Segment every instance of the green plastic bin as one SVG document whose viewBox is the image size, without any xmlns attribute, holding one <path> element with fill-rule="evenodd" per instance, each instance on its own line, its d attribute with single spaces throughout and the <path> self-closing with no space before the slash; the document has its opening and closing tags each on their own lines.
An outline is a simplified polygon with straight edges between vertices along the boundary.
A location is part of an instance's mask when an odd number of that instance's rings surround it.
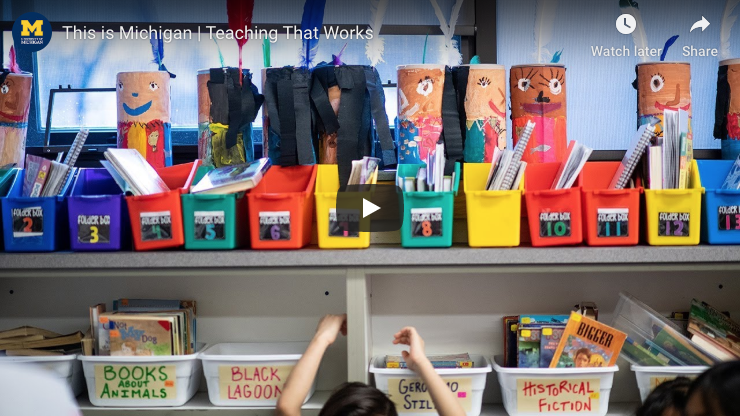
<svg viewBox="0 0 740 416">
<path fill-rule="evenodd" d="M 457 195 L 460 177 L 460 164 L 455 163 L 455 176 L 451 191 L 443 192 L 403 192 L 404 209 L 401 233 L 401 245 L 406 248 L 432 248 L 451 247 L 452 241 L 454 210 L 454 200 Z M 400 164 L 398 168 L 397 175 L 404 178 L 415 177 L 419 169 L 426 165 L 412 164 Z"/>
</svg>

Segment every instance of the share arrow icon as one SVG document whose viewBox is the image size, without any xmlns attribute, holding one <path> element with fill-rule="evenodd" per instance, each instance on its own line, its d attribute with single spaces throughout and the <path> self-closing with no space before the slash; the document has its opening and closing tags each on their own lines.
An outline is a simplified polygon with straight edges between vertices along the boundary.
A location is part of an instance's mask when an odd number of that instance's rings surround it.
<svg viewBox="0 0 740 416">
<path fill-rule="evenodd" d="M 702 15 L 702 19 L 693 24 L 690 31 L 691 32 L 698 28 L 701 28 L 702 32 L 710 25 L 710 22 L 703 16 Z"/>
</svg>

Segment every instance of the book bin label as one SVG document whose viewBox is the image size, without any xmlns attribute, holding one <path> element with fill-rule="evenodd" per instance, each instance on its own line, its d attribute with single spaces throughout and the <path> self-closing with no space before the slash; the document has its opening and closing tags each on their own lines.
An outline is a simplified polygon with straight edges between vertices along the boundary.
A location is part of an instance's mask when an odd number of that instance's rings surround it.
<svg viewBox="0 0 740 416">
<path fill-rule="evenodd" d="M 77 234 L 78 242 L 88 244 L 106 244 L 110 243 L 110 224 L 111 220 L 110 215 L 78 215 L 77 220 Z"/>
<path fill-rule="evenodd" d="M 430 237 L 441 237 L 443 234 L 443 217 L 442 208 L 438 207 L 439 208 L 412 208 L 410 211 L 411 217 L 412 237 L 419 237 L 423 238 Z"/>
<path fill-rule="evenodd" d="M 395 405 L 398 413 L 437 413 L 426 385 L 420 378 L 392 378 L 388 379 L 388 386 L 389 396 L 391 400 Z M 472 377 L 466 377 L 464 378 L 444 378 L 445 382 L 458 400 L 465 411 L 469 413 L 472 409 Z"/>
<path fill-rule="evenodd" d="M 689 237 L 690 213 L 664 212 L 659 212 L 658 234 L 659 236 L 672 237 Z"/>
<path fill-rule="evenodd" d="M 117 365 L 95 364 L 95 389 L 97 397 L 103 399 L 164 400 L 171 400 L 177 398 L 177 388 L 176 369 L 174 365 Z"/>
<path fill-rule="evenodd" d="M 734 230 L 740 230 L 740 207 L 736 206 L 719 206 L 718 209 L 718 226 L 719 230 L 723 231 Z"/>
<path fill-rule="evenodd" d="M 194 236 L 195 240 L 206 241 L 225 240 L 225 211 L 194 211 Z"/>
<path fill-rule="evenodd" d="M 600 400 L 600 378 L 592 379 L 517 379 L 517 411 L 521 413 L 575 413 L 582 412 L 595 414 L 599 412 Z"/>
<path fill-rule="evenodd" d="M 359 210 L 341 210 L 337 214 L 337 210 L 332 208 L 329 212 L 329 237 L 343 237 L 354 238 L 359 237 L 360 220 L 361 214 Z"/>
<path fill-rule="evenodd" d="M 170 211 L 161 211 L 157 212 L 140 212 L 140 221 L 141 241 L 149 241 L 172 240 L 172 220 Z"/>
<path fill-rule="evenodd" d="M 601 238 L 622 237 L 628 237 L 629 223 L 629 209 L 623 208 L 616 208 L 612 209 L 597 209 L 597 236 Z"/>
<path fill-rule="evenodd" d="M 40 207 L 13 208 L 11 212 L 12 216 L 12 229 L 14 238 L 33 237 L 39 237 L 43 235 L 43 209 Z"/>
<path fill-rule="evenodd" d="M 284 384 L 294 367 L 293 365 L 274 366 L 268 365 L 246 365 L 240 366 L 222 365 L 218 368 L 220 399 L 225 400 L 254 401 L 259 400 L 277 400 L 282 393 Z"/>
<path fill-rule="evenodd" d="M 276 211 L 274 212 L 259 212 L 259 237 L 261 241 L 270 241 L 291 240 L 291 220 L 289 211 Z"/>
<path fill-rule="evenodd" d="M 571 237 L 571 212 L 542 212 L 539 217 L 540 227 L 540 237 L 544 238 L 555 237 Z"/>
</svg>

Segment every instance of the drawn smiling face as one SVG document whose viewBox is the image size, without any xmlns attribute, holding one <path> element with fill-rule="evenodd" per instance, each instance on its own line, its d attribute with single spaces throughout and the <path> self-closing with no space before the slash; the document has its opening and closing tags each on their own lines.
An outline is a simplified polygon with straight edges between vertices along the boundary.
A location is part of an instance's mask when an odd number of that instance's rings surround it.
<svg viewBox="0 0 740 416">
<path fill-rule="evenodd" d="M 556 66 L 544 66 L 540 67 L 512 67 L 510 79 L 512 117 L 517 118 L 527 115 L 534 116 L 544 116 L 555 118 L 566 116 L 566 101 L 565 68 Z"/>
<path fill-rule="evenodd" d="M 496 115 L 501 119 L 505 119 L 506 104 L 505 85 L 505 71 L 503 67 L 499 69 L 478 69 L 471 65 L 469 71 L 468 82 L 466 92 L 465 104 L 466 116 L 468 120 L 472 120 L 489 117 Z"/>
<path fill-rule="evenodd" d="M 444 80 L 444 67 L 425 67 L 421 68 L 412 66 L 408 68 L 399 68 L 398 73 L 398 81 L 399 115 L 405 115 L 400 118 L 410 117 L 419 118 L 428 116 L 437 117 L 441 117 L 441 108 Z"/>
<path fill-rule="evenodd" d="M 127 72 L 118 74 L 116 84 L 118 99 L 118 106 L 119 121 L 126 121 L 147 122 L 153 120 L 158 120 L 169 121 L 169 75 L 163 71 L 154 72 Z"/>
<path fill-rule="evenodd" d="M 0 86 L 0 122 L 19 123 L 27 120 L 28 112 L 30 101 L 30 94 L 32 79 L 31 75 L 23 75 L 9 74 Z"/>
<path fill-rule="evenodd" d="M 640 114 L 662 114 L 664 110 L 671 110 L 675 111 L 682 110 L 691 112 L 690 69 L 689 64 L 665 63 L 652 63 L 637 66 L 637 82 L 639 109 Z"/>
</svg>

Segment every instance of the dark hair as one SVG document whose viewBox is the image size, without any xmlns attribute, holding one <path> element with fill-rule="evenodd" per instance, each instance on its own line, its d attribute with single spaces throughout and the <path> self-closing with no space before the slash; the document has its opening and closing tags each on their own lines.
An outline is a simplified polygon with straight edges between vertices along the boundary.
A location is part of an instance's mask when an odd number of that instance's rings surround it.
<svg viewBox="0 0 740 416">
<path fill-rule="evenodd" d="M 586 357 L 590 359 L 592 355 L 591 351 L 587 348 L 583 347 L 585 348 L 581 348 L 576 351 L 573 357 L 573 359 L 576 359 L 580 354 L 586 355 Z"/>
<path fill-rule="evenodd" d="M 687 392 L 691 384 L 690 379 L 683 377 L 678 377 L 676 379 L 664 382 L 656 387 L 645 400 L 641 407 L 636 411 L 636 416 L 662 416 L 666 409 L 674 408 L 682 413 L 688 397 Z"/>
<path fill-rule="evenodd" d="M 706 371 L 693 382 L 687 394 L 687 400 L 695 394 L 699 394 L 706 411 L 708 415 L 720 415 L 729 416 L 740 415 L 740 376 L 740 361 L 732 361 L 719 364 Z"/>
<path fill-rule="evenodd" d="M 397 416 L 395 405 L 388 397 L 388 396 L 376 388 L 357 382 L 345 383 L 336 390 L 327 401 L 319 413 L 319 416 Z"/>
</svg>

